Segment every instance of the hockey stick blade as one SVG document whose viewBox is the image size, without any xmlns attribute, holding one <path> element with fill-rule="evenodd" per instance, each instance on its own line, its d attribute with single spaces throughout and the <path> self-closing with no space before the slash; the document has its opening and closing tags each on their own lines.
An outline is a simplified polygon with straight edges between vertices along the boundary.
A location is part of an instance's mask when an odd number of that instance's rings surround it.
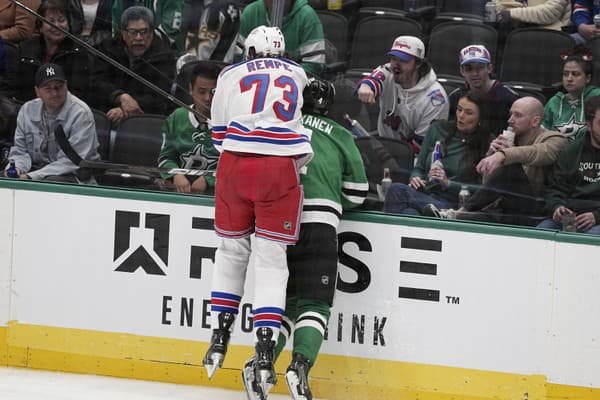
<svg viewBox="0 0 600 400">
<path fill-rule="evenodd" d="M 81 168 L 87 168 L 95 170 L 109 171 L 107 170 L 117 171 L 123 173 L 134 173 L 148 175 L 159 176 L 162 174 L 169 174 L 174 175 L 178 174 L 192 176 L 214 176 L 216 172 L 211 170 L 204 170 L 180 168 L 167 168 L 143 166 L 137 166 L 126 164 L 87 160 L 83 159 L 70 144 L 63 129 L 62 125 L 58 125 L 54 132 L 56 141 L 58 145 L 70 161 Z"/>
</svg>

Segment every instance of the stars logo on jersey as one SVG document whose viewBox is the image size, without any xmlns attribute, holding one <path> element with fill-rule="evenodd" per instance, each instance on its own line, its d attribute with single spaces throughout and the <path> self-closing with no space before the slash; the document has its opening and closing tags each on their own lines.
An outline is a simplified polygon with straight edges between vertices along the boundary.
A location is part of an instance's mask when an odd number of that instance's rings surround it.
<svg viewBox="0 0 600 400">
<path fill-rule="evenodd" d="M 430 99 L 432 105 L 437 107 L 442 105 L 445 104 L 446 100 L 443 94 L 440 89 L 436 89 L 427 95 Z"/>
<path fill-rule="evenodd" d="M 575 114 L 573 114 L 568 121 L 558 125 L 554 128 L 571 140 L 583 129 L 586 127 L 586 123 L 576 121 Z"/>
<path fill-rule="evenodd" d="M 204 143 L 206 135 L 206 131 L 194 131 L 192 134 L 192 141 L 199 144 L 195 145 L 192 150 L 181 154 L 181 168 L 196 169 L 215 169 L 218 161 L 218 156 L 213 155 L 209 150 Z"/>
</svg>

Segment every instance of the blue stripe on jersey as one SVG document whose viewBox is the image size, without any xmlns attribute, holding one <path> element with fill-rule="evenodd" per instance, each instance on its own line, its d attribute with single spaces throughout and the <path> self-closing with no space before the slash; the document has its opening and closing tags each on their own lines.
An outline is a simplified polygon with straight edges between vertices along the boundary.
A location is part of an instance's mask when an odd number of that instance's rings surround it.
<svg viewBox="0 0 600 400">
<path fill-rule="evenodd" d="M 225 292 L 221 292 L 213 291 L 211 293 L 211 297 L 220 298 L 237 301 L 241 301 L 241 296 Z"/>
<path fill-rule="evenodd" d="M 238 314 L 238 308 L 236 307 L 229 306 L 211 305 L 211 311 L 216 312 L 225 312 L 230 313 L 236 315 Z"/>
<path fill-rule="evenodd" d="M 270 139 L 263 137 L 253 136 L 251 137 L 229 133 L 226 135 L 226 139 L 236 140 L 242 142 L 250 142 L 265 143 L 281 145 L 285 145 L 303 143 L 309 142 L 309 140 L 304 137 L 296 139 Z"/>
</svg>

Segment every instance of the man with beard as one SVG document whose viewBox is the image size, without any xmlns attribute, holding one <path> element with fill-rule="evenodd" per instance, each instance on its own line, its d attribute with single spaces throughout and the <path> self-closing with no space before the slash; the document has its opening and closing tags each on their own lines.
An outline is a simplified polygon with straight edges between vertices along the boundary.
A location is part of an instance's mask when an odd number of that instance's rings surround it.
<svg viewBox="0 0 600 400">
<path fill-rule="evenodd" d="M 402 139 L 413 143 L 416 151 L 433 119 L 447 119 L 449 110 L 449 104 L 445 90 L 437 81 L 437 77 L 430 64 L 425 58 L 425 48 L 422 41 L 416 37 L 410 36 L 401 36 L 396 38 L 391 49 L 387 54 L 391 56 L 390 62 L 377 68 L 368 76 L 358 82 L 356 92 L 359 99 L 362 103 L 373 104 L 379 99 L 378 131 L 380 136 Z"/>
<path fill-rule="evenodd" d="M 188 168 L 215 170 L 220 153 L 214 148 L 208 123 L 213 96 L 217 80 L 222 64 L 209 61 L 200 61 L 192 70 L 189 88 L 190 94 L 193 100 L 193 108 L 201 115 L 197 115 L 183 107 L 177 109 L 168 117 L 162 127 L 163 141 L 158 160 L 159 167 L 168 168 Z M 179 174 L 163 176 L 166 179 L 172 181 L 177 192 L 186 193 L 203 193 L 214 190 L 215 178 L 212 176 L 189 176 Z"/>
<path fill-rule="evenodd" d="M 573 218 L 576 231 L 596 235 L 600 234 L 600 96 L 594 96 L 587 101 L 585 109 L 587 122 L 587 132 L 579 136 L 562 151 L 554 167 L 554 171 L 550 178 L 550 186 L 545 196 L 547 209 L 552 218 L 539 223 L 538 227 L 550 229 L 559 229 L 561 225 L 566 225 L 564 219 L 568 216 Z"/>
</svg>

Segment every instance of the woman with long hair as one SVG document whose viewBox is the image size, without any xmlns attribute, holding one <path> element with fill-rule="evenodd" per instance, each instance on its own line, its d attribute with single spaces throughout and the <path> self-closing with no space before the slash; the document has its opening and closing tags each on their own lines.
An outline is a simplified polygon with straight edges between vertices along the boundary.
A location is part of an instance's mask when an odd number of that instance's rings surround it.
<svg viewBox="0 0 600 400">
<path fill-rule="evenodd" d="M 457 208 L 458 194 L 463 185 L 477 185 L 482 181 L 476 170 L 476 165 L 485 155 L 493 136 L 490 131 L 488 123 L 488 105 L 482 92 L 472 90 L 466 93 L 459 99 L 455 119 L 448 121 L 440 120 L 434 121 L 426 134 L 419 154 L 408 184 L 394 183 L 387 192 L 384 203 L 384 212 L 414 215 L 422 215 L 425 205 L 432 204 L 439 209 Z M 440 163 L 432 163 L 432 155 L 439 140 L 442 153 Z"/>
</svg>

